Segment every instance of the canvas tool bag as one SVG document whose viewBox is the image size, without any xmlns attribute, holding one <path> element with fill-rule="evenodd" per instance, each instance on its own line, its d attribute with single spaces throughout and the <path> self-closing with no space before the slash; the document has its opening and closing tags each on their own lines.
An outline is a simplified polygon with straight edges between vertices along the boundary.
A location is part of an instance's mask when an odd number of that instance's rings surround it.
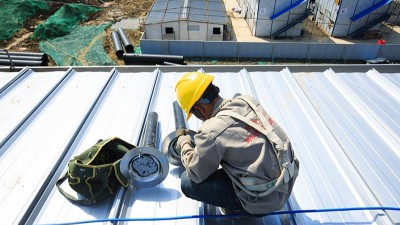
<svg viewBox="0 0 400 225">
<path fill-rule="evenodd" d="M 136 147 L 133 145 L 117 137 L 113 137 L 105 140 L 101 140 L 97 143 L 79 155 L 76 156 L 68 161 L 68 169 L 64 176 L 59 179 L 56 184 L 57 188 L 65 197 L 73 202 L 84 205 L 92 205 L 114 194 L 118 187 L 128 187 L 128 181 L 121 173 L 119 167 L 121 159 L 127 152 Z M 83 197 L 83 199 L 77 198 L 68 193 L 61 188 L 61 184 L 67 179 L 71 188 Z"/>
</svg>

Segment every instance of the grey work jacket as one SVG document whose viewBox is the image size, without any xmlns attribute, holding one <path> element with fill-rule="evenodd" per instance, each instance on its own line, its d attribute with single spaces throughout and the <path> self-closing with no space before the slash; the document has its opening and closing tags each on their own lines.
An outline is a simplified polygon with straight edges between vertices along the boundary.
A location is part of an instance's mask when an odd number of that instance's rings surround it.
<svg viewBox="0 0 400 225">
<path fill-rule="evenodd" d="M 218 169 L 221 162 L 229 165 L 224 168 L 236 177 L 254 177 L 258 180 L 267 182 L 277 178 L 280 174 L 280 166 L 270 142 L 264 135 L 248 125 L 229 116 L 218 116 L 218 113 L 226 110 L 233 111 L 243 116 L 250 116 L 251 121 L 260 124 L 258 117 L 245 101 L 241 99 L 234 98 L 232 99 L 222 99 L 216 104 L 211 118 L 205 121 L 201 126 L 199 132 L 194 136 L 195 148 L 188 145 L 183 146 L 181 158 L 184 166 L 191 180 L 197 183 L 202 182 Z M 281 209 L 287 200 L 292 190 L 296 177 L 293 177 L 280 191 L 276 191 L 266 196 L 256 198 L 247 194 L 236 185 L 232 184 L 245 210 L 252 214 L 264 214 Z M 287 136 L 280 126 L 271 119 L 268 120 L 281 139 L 287 140 Z M 269 116 L 261 106 L 254 98 L 247 96 L 259 107 L 264 115 Z M 292 160 L 296 160 L 296 166 L 299 163 L 292 152 Z"/>
</svg>

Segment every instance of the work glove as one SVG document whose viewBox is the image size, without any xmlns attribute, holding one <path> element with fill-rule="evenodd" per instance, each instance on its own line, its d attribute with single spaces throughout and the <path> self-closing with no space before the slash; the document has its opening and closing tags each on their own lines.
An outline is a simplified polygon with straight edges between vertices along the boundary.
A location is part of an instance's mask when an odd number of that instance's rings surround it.
<svg viewBox="0 0 400 225">
<path fill-rule="evenodd" d="M 181 152 L 184 145 L 188 143 L 192 146 L 193 146 L 193 141 L 190 135 L 183 135 L 179 136 L 176 142 L 175 146 L 175 150 L 178 155 L 181 155 Z"/>
<path fill-rule="evenodd" d="M 190 130 L 188 129 L 179 129 L 177 130 L 176 131 L 176 135 L 179 136 L 190 134 L 189 133 Z"/>
</svg>

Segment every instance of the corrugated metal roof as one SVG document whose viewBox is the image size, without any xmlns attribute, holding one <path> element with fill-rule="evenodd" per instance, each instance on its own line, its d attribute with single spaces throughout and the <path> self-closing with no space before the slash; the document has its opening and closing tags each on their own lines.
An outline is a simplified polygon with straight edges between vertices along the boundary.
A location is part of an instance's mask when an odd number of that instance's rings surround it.
<svg viewBox="0 0 400 225">
<path fill-rule="evenodd" d="M 274 66 L 156 67 L 84 67 L 60 68 L 25 68 L 18 72 L 0 71 L 0 213 L 0 224 L 49 224 L 115 218 L 154 218 L 187 216 L 211 213 L 209 207 L 185 197 L 180 190 L 180 175 L 183 169 L 170 165 L 168 177 L 156 187 L 137 189 L 121 189 L 114 198 L 92 207 L 75 205 L 64 198 L 55 187 L 55 181 L 66 172 L 67 161 L 101 139 L 116 136 L 139 146 L 146 115 L 152 111 L 157 112 L 159 121 L 158 148 L 166 136 L 176 129 L 172 104 L 175 99 L 174 88 L 176 82 L 183 73 L 199 69 L 215 75 L 214 83 L 220 86 L 222 97 L 230 98 L 236 93 L 249 94 L 258 98 L 274 119 L 287 131 L 300 162 L 300 174 L 285 210 L 301 210 L 380 206 L 400 208 L 400 128 L 400 67 L 396 65 L 376 66 L 327 66 L 308 66 Z M 135 224 L 274 224 L 278 225 L 345 224 L 400 224 L 400 211 L 365 210 L 359 211 L 325 212 L 296 214 L 289 218 L 277 215 L 233 221 L 231 218 L 129 222 Z M 202 123 L 196 119 L 191 119 L 186 126 L 196 131 Z M 62 186 L 68 191 L 68 183 Z"/>
<path fill-rule="evenodd" d="M 170 22 L 177 22 L 181 20 L 187 21 L 207 23 L 220 24 L 227 24 L 228 20 L 227 16 L 225 12 L 226 10 L 224 4 L 222 0 L 209 0 L 205 1 L 191 0 L 170 0 L 166 1 L 162 0 L 156 0 L 153 4 L 145 21 L 145 24 L 150 24 Z"/>
</svg>

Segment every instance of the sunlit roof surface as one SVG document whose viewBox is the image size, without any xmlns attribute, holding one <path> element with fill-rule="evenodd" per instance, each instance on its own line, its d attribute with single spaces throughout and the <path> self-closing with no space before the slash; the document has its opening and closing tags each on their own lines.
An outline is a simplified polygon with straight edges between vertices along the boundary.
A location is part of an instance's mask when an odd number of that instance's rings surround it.
<svg viewBox="0 0 400 225">
<path fill-rule="evenodd" d="M 391 210 L 375 210 L 302 213 L 291 215 L 273 215 L 260 218 L 250 218 L 235 220 L 229 218 L 207 219 L 178 219 L 185 216 L 218 214 L 216 209 L 185 197 L 180 190 L 180 175 L 183 169 L 170 164 L 168 177 L 159 185 L 149 188 L 120 189 L 114 197 L 94 206 L 82 206 L 73 204 L 64 198 L 55 187 L 55 183 L 66 171 L 68 160 L 94 144 L 100 139 L 116 136 L 139 146 L 145 119 L 150 111 L 158 114 L 158 132 L 157 149 L 168 134 L 175 130 L 173 107 L 175 82 L 186 72 L 199 70 L 216 75 L 214 83 L 220 87 L 222 97 L 230 98 L 236 93 L 248 94 L 257 98 L 270 114 L 287 132 L 300 163 L 300 173 L 288 203 L 283 210 L 336 209 L 359 207 L 400 207 L 400 74 L 398 65 L 343 66 L 337 65 L 307 66 L 250 66 L 118 67 L 25 68 L 15 72 L 0 69 L 0 213 L 0 224 L 48 224 L 116 218 L 143 218 L 151 221 L 145 222 L 130 222 L 129 224 L 254 224 L 299 225 L 330 224 L 368 224 L 373 225 L 400 224 L 400 212 Z M 197 130 L 202 123 L 194 118 L 187 122 L 188 129 Z M 152 221 L 152 220 L 174 217 L 170 220 Z M 64 189 L 68 190 L 68 184 L 63 184 Z"/>
</svg>

